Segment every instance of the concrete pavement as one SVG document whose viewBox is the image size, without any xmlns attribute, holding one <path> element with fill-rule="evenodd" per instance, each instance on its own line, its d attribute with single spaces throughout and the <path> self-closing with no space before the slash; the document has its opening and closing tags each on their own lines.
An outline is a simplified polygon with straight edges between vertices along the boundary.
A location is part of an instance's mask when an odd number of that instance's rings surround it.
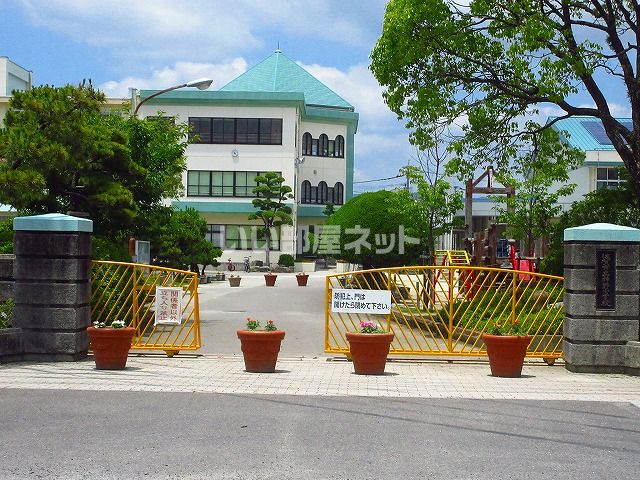
<svg viewBox="0 0 640 480">
<path fill-rule="evenodd" d="M 0 366 L 0 389 L 99 390 L 142 392 L 183 392 L 323 396 L 353 396 L 486 399 L 559 400 L 617 402 L 630 402 L 640 407 L 640 378 L 620 375 L 573 374 L 559 365 L 550 367 L 539 361 L 525 363 L 522 378 L 514 379 L 495 378 L 490 376 L 487 362 L 457 361 L 453 363 L 442 361 L 393 361 L 387 364 L 386 374 L 381 376 L 362 376 L 354 374 L 350 361 L 327 358 L 280 358 L 274 374 L 255 374 L 245 372 L 242 358 L 238 356 L 203 356 L 190 358 L 179 356 L 169 359 L 162 356 L 131 356 L 124 371 L 96 371 L 92 361 L 61 363 L 26 363 Z"/>
<path fill-rule="evenodd" d="M 275 287 L 265 287 L 263 273 L 236 273 L 242 277 L 241 287 L 230 287 L 228 281 L 211 283 L 199 287 L 202 346 L 199 353 L 232 355 L 241 353 L 235 331 L 244 327 L 248 316 L 257 319 L 263 324 L 272 319 L 278 327 L 286 331 L 287 339 L 283 344 L 281 354 L 287 356 L 315 357 L 323 354 L 324 344 L 324 307 L 325 273 L 317 272 L 310 274 L 307 287 L 298 287 L 294 274 L 278 274 Z"/>
<path fill-rule="evenodd" d="M 331 397 L 151 392 L 2 390 L 2 410 L 0 478 L 5 479 L 268 479 L 349 479 L 353 480 L 376 479 L 537 479 L 541 478 L 594 480 L 637 478 L 640 454 L 640 410 L 626 403 L 402 398 Z"/>
</svg>

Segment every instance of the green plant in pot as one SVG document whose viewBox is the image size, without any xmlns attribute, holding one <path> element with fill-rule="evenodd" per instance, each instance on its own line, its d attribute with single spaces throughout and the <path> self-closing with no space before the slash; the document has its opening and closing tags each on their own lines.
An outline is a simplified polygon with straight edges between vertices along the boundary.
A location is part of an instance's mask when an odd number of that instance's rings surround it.
<svg viewBox="0 0 640 480">
<path fill-rule="evenodd" d="M 506 321 L 497 321 L 488 328 L 486 333 L 482 334 L 482 339 L 486 347 L 492 375 L 498 377 L 502 377 L 513 378 L 521 376 L 524 360 L 528 346 L 532 339 L 527 333 L 517 319 L 511 319 Z"/>
<path fill-rule="evenodd" d="M 307 284 L 309 276 L 306 272 L 300 272 L 296 274 L 296 278 L 298 286 L 307 286 Z"/>
<path fill-rule="evenodd" d="M 237 335 L 240 340 L 246 369 L 247 372 L 264 373 L 271 373 L 275 371 L 276 364 L 282 341 L 285 335 L 284 331 L 278 329 L 273 321 L 269 320 L 263 328 L 258 320 L 247 317 L 246 328 L 242 330 L 237 330 Z"/>
<path fill-rule="evenodd" d="M 372 375 L 379 375 L 383 374 L 385 369 L 387 358 L 394 335 L 392 332 L 386 332 L 376 323 L 372 321 L 360 321 L 360 328 L 358 332 L 346 332 L 346 338 L 350 346 L 350 354 L 353 361 L 355 374 Z"/>
<path fill-rule="evenodd" d="M 125 320 L 114 320 L 109 324 L 102 322 L 94 322 L 93 325 L 87 328 L 87 332 L 90 342 L 90 347 L 93 353 L 96 369 L 116 370 L 125 368 L 135 329 L 127 326 Z"/>
</svg>

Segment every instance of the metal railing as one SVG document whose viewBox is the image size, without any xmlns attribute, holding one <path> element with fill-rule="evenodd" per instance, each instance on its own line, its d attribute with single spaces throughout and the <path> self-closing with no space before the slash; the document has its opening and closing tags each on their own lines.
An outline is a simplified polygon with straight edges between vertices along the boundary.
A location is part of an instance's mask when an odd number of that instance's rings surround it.
<svg viewBox="0 0 640 480">
<path fill-rule="evenodd" d="M 106 261 L 94 261 L 92 267 L 92 287 L 91 320 L 109 323 L 113 320 L 121 319 L 136 330 L 132 343 L 132 349 L 149 350 L 163 350 L 170 357 L 182 350 L 197 350 L 201 345 L 198 291 L 198 277 L 197 273 L 147 265 Z M 182 289 L 182 308 L 179 325 L 171 325 L 157 324 L 155 316 L 156 290 L 159 287 L 178 287 Z"/>
<path fill-rule="evenodd" d="M 361 320 L 374 320 L 396 335 L 389 353 L 407 355 L 482 356 L 487 354 L 480 335 L 497 322 L 517 321 L 532 338 L 526 356 L 542 358 L 549 363 L 562 356 L 563 288 L 563 278 L 554 276 L 514 270 L 465 266 L 425 266 L 378 269 L 330 275 L 326 277 L 325 351 L 329 353 L 349 353 L 349 346 L 345 336 L 346 331 L 357 331 Z M 390 290 L 392 298 L 391 313 L 386 315 L 375 315 L 331 312 L 331 292 L 332 288 L 350 288 L 370 290 Z"/>
</svg>

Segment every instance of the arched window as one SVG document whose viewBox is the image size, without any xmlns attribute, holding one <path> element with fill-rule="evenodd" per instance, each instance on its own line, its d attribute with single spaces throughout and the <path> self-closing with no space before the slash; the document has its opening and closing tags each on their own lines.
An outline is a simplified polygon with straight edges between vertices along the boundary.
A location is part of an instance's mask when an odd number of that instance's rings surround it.
<svg viewBox="0 0 640 480">
<path fill-rule="evenodd" d="M 302 182 L 301 187 L 301 203 L 306 204 L 311 203 L 311 189 L 312 191 L 311 183 L 307 180 L 306 180 Z"/>
<path fill-rule="evenodd" d="M 344 188 L 342 183 L 338 182 L 337 182 L 334 187 L 333 192 L 333 203 L 336 205 L 341 205 L 343 204 Z"/>
<path fill-rule="evenodd" d="M 327 182 L 321 181 L 318 186 L 318 203 L 322 204 L 326 204 L 329 200 L 328 195 L 328 187 L 326 183 Z"/>
<path fill-rule="evenodd" d="M 312 142 L 313 140 L 311 135 L 309 132 L 305 132 L 303 136 L 302 141 L 302 155 L 311 155 L 312 149 Z"/>
<path fill-rule="evenodd" d="M 326 134 L 321 134 L 319 138 L 319 142 L 318 155 L 321 156 L 328 156 L 329 144 L 328 138 Z"/>
<path fill-rule="evenodd" d="M 338 135 L 335 140 L 335 144 L 334 155 L 335 157 L 344 158 L 344 138 L 340 135 Z"/>
</svg>

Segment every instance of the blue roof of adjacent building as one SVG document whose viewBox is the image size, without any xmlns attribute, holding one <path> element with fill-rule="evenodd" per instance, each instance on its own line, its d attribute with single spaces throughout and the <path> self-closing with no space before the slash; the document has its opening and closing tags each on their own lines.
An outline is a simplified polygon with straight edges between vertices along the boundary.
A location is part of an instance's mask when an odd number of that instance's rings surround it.
<svg viewBox="0 0 640 480">
<path fill-rule="evenodd" d="M 296 63 L 284 55 L 280 50 L 276 50 L 273 54 L 221 88 L 220 91 L 252 92 L 276 92 L 303 93 L 306 105 L 346 109 L 353 111 L 354 107 Z"/>
<path fill-rule="evenodd" d="M 560 120 L 555 123 L 552 128 L 561 133 L 561 139 L 571 146 L 579 149 L 583 151 L 616 151 L 606 134 L 603 125 L 599 119 L 592 117 L 583 117 L 578 116 Z M 631 129 L 632 120 L 628 118 L 616 118 L 619 122 Z M 553 120 L 558 117 L 549 117 L 548 122 Z"/>
</svg>

